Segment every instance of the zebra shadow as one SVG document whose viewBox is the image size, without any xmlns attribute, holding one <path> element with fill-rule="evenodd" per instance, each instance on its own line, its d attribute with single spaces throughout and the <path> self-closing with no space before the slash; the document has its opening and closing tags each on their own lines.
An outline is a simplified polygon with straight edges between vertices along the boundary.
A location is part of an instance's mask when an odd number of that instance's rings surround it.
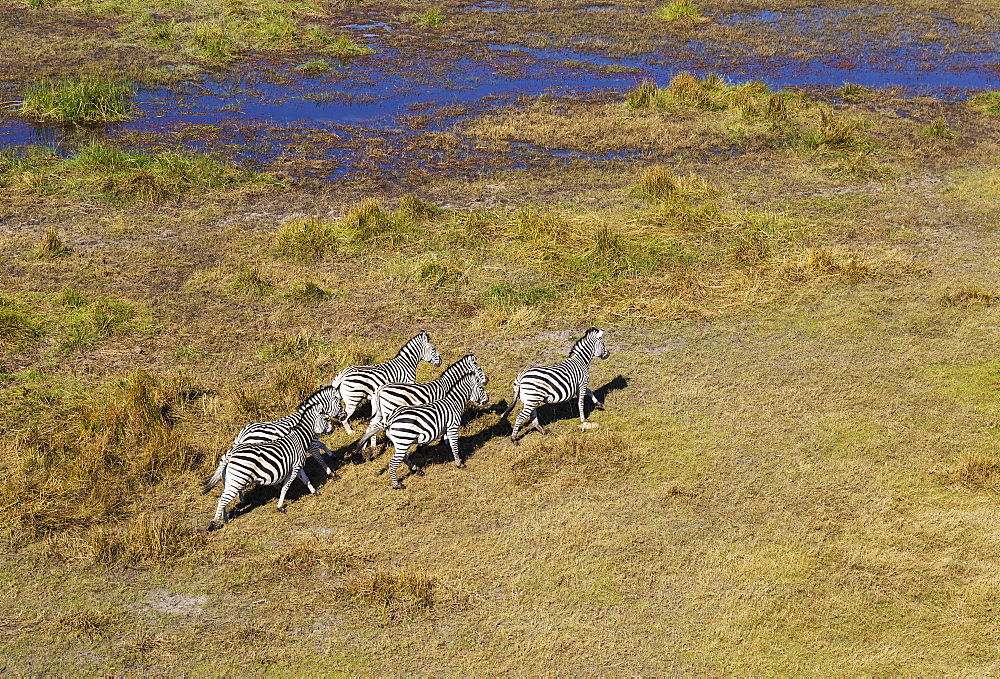
<svg viewBox="0 0 1000 679">
<path fill-rule="evenodd" d="M 255 509 L 276 501 L 280 495 L 280 487 L 257 485 L 244 492 L 243 501 L 231 508 L 228 512 L 228 519 L 230 520 L 248 513 Z M 338 477 L 327 477 L 326 473 L 310 455 L 305 462 L 304 470 L 318 494 L 322 492 L 322 488 L 330 482 L 336 482 Z M 312 495 L 301 481 L 297 478 L 290 486 L 285 498 L 286 504 L 295 502 L 303 497 Z M 327 464 L 335 473 L 345 464 L 342 453 L 345 448 L 333 449 L 334 457 L 324 455 Z"/>
<path fill-rule="evenodd" d="M 570 400 L 552 405 L 547 404 L 539 407 L 539 418 L 543 425 L 546 426 L 560 420 L 579 418 L 578 400 L 574 398 Z M 619 375 L 597 388 L 592 390 L 599 401 L 607 405 L 606 400 L 610 394 L 627 388 L 630 378 Z M 515 407 L 507 421 L 501 420 L 498 424 L 503 430 L 496 435 L 509 435 L 512 430 L 514 421 L 521 409 Z M 589 418 L 596 408 L 588 397 L 584 406 L 585 415 Z M 510 404 L 508 400 L 499 401 L 494 407 L 495 411 L 503 413 Z M 523 407 L 523 403 L 518 405 Z"/>
</svg>

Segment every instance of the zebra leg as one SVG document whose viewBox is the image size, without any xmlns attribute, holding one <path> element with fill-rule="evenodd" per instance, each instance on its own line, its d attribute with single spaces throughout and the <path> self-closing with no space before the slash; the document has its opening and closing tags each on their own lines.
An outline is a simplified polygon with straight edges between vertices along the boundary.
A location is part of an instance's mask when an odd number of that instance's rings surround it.
<svg viewBox="0 0 1000 679">
<path fill-rule="evenodd" d="M 464 461 L 460 458 L 458 443 L 458 428 L 456 428 L 447 432 L 447 440 L 451 448 L 453 455 L 456 467 L 463 468 L 466 466 Z"/>
<path fill-rule="evenodd" d="M 319 451 L 319 446 L 326 447 L 317 441 L 319 445 L 315 447 L 311 446 L 309 451 L 311 455 L 320 465 L 325 471 L 328 477 L 336 477 L 336 475 L 326 463 Z"/>
<path fill-rule="evenodd" d="M 538 413 L 537 408 L 532 410 L 531 425 L 543 435 L 547 435 L 549 432 L 546 428 L 541 425 L 538 417 Z"/>
<path fill-rule="evenodd" d="M 349 420 L 357 408 L 360 403 L 360 400 L 354 400 L 348 401 L 348 397 L 347 397 L 344 404 L 345 408 L 345 415 L 341 421 L 342 424 L 346 432 L 351 435 L 355 433 L 353 429 L 349 424 Z"/>
<path fill-rule="evenodd" d="M 423 468 L 419 466 L 412 462 L 411 458 L 407 455 L 404 456 L 403 461 L 407 466 L 412 474 L 423 476 L 424 474 Z"/>
<path fill-rule="evenodd" d="M 281 489 L 277 506 L 278 511 L 282 512 L 286 511 L 283 507 L 286 494 L 292 482 L 302 473 L 301 464 L 299 464 L 291 471 L 283 484 Z M 305 480 L 311 491 L 313 490 L 307 479 Z"/>
<path fill-rule="evenodd" d="M 517 435 L 521 427 L 531 414 L 535 412 L 534 409 L 527 405 L 525 406 L 516 419 L 513 428 L 510 438 L 515 445 L 518 445 Z"/>
<path fill-rule="evenodd" d="M 321 449 L 328 456 L 333 457 L 333 451 L 322 442 L 316 439 L 313 444 L 317 449 Z"/>
<path fill-rule="evenodd" d="M 315 494 L 316 490 L 311 483 L 308 477 L 304 471 L 304 469 L 300 468 L 297 475 L 300 480 L 306 485 L 311 494 Z"/>
<path fill-rule="evenodd" d="M 397 471 L 400 464 L 405 461 L 410 464 L 407 454 L 408 446 L 404 448 L 399 445 L 395 445 L 395 452 L 388 466 L 392 487 L 394 489 L 403 489 L 406 487 L 397 479 Z"/>
<path fill-rule="evenodd" d="M 242 495 L 241 491 L 234 486 L 226 486 L 223 490 L 218 503 L 216 513 L 212 521 L 209 522 L 207 529 L 209 531 L 222 527 L 227 519 L 226 508 L 238 494 Z"/>
<path fill-rule="evenodd" d="M 604 410 L 605 406 L 603 402 L 599 401 L 596 397 L 593 391 L 592 391 L 587 387 L 586 391 L 590 398 L 593 404 L 595 409 L 600 410 Z"/>
<path fill-rule="evenodd" d="M 578 396 L 578 406 L 580 417 L 581 424 L 586 422 L 585 409 L 584 411 L 585 405 L 586 395 L 588 390 L 585 386 L 581 385 Z"/>
</svg>

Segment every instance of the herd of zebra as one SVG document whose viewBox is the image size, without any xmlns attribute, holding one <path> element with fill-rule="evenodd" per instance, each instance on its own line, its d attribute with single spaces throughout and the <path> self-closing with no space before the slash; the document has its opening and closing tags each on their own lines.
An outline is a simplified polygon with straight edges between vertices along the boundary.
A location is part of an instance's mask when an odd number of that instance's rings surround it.
<svg viewBox="0 0 1000 679">
<path fill-rule="evenodd" d="M 458 450 L 458 435 L 464 410 L 469 402 L 482 406 L 490 405 L 485 388 L 489 380 L 471 352 L 447 368 L 437 380 L 415 384 L 417 365 L 423 360 L 438 368 L 443 361 L 425 331 L 410 339 L 393 359 L 377 365 L 349 366 L 341 371 L 330 386 L 323 387 L 305 399 L 294 412 L 278 420 L 246 425 L 235 438 L 232 447 L 222 455 L 217 468 L 204 484 L 203 494 L 223 480 L 223 489 L 214 519 L 208 524 L 209 531 L 225 523 L 227 506 L 253 484 L 281 486 L 277 508 L 282 511 L 286 494 L 294 478 L 300 478 L 312 494 L 316 491 L 303 469 L 307 455 L 312 455 L 330 477 L 337 478 L 320 453 L 334 454 L 318 437 L 333 432 L 331 418 L 339 420 L 348 434 L 355 433 L 348 421 L 365 398 L 370 399 L 372 416 L 367 429 L 356 445 L 369 461 L 380 432 L 395 449 L 388 467 L 393 489 L 405 488 L 396 475 L 402 462 L 416 475 L 424 473 L 408 456 L 410 448 L 444 438 L 450 446 L 456 466 L 465 467 Z M 513 397 L 501 419 L 507 419 L 519 399 L 523 406 L 514 423 L 510 439 L 517 446 L 519 432 L 526 422 L 543 434 L 548 432 L 538 421 L 538 406 L 577 399 L 582 429 L 590 428 L 583 408 L 588 397 L 597 409 L 605 408 L 589 388 L 589 371 L 592 358 L 608 358 L 603 330 L 592 327 L 573 345 L 568 358 L 555 365 L 523 369 L 513 381 Z"/>
</svg>

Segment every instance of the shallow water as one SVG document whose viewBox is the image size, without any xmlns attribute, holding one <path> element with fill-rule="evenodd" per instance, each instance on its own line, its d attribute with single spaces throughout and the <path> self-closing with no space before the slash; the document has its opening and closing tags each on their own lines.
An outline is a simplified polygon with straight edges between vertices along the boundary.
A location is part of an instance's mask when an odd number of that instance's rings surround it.
<svg viewBox="0 0 1000 679">
<path fill-rule="evenodd" d="M 474 46 L 473 56 L 455 58 L 452 53 L 402 52 L 372 43 L 378 54 L 341 63 L 331 60 L 332 71 L 315 77 L 297 73 L 292 65 L 249 64 L 237 73 L 224 76 L 207 75 L 178 87 L 140 90 L 137 100 L 139 115 L 131 121 L 93 132 L 114 137 L 135 148 L 201 150 L 260 167 L 289 155 L 313 154 L 317 162 L 316 176 L 340 177 L 362 162 L 389 169 L 393 163 L 364 159 L 367 134 L 396 154 L 418 134 L 446 131 L 464 116 L 515 101 L 521 95 L 592 96 L 604 93 L 624 94 L 645 78 L 664 84 L 677 72 L 718 73 L 736 82 L 758 77 L 774 88 L 838 86 L 847 81 L 871 87 L 900 86 L 909 94 L 930 94 L 944 98 L 960 98 L 977 89 L 1000 88 L 1000 40 L 990 35 L 968 44 L 968 51 L 939 49 L 935 42 L 908 35 L 885 45 L 870 41 L 861 29 L 857 10 L 829 11 L 807 10 L 794 13 L 767 12 L 726 18 L 719 23 L 771 30 L 856 31 L 857 54 L 806 62 L 785 57 L 764 59 L 712 53 L 714 46 L 689 40 L 683 53 L 696 56 L 684 58 L 674 54 L 651 54 L 616 59 L 583 51 L 538 49 L 501 45 Z M 0 120 L 0 146 L 41 145 L 66 153 L 88 135 L 56 127 L 38 126 L 10 117 Z M 475 166 L 474 144 L 456 148 L 448 159 L 463 171 Z M 349 26 L 372 36 L 386 35 L 393 27 L 377 21 Z M 500 12 L 508 9 L 502 2 L 483 2 L 468 11 Z M 514 148 L 511 161 L 516 167 L 524 156 L 545 152 Z M 935 34 L 948 35 L 956 27 L 938 21 Z M 580 156 L 548 152 L 553 162 Z M 593 11 L 612 11 L 614 7 L 592 6 Z"/>
</svg>

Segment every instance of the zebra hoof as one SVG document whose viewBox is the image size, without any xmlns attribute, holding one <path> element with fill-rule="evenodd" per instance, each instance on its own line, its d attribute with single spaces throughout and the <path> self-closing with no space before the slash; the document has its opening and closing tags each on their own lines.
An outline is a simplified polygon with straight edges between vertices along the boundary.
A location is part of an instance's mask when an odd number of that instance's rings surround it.
<svg viewBox="0 0 1000 679">
<path fill-rule="evenodd" d="M 397 482 L 397 483 L 392 484 L 392 488 L 396 490 L 401 490 L 405 489 L 405 486 L 401 483 Z"/>
<path fill-rule="evenodd" d="M 287 508 L 283 506 L 279 507 L 277 507 L 277 511 L 283 514 L 287 513 Z"/>
<path fill-rule="evenodd" d="M 221 529 L 222 525 L 217 523 L 213 520 L 208 523 L 206 530 L 207 532 L 211 532 L 215 530 Z"/>
<path fill-rule="evenodd" d="M 412 470 L 412 473 L 418 476 L 424 476 L 425 472 L 423 468 L 421 467 L 416 467 Z"/>
<path fill-rule="evenodd" d="M 337 481 L 341 480 L 341 479 L 340 475 L 335 472 L 333 472 L 329 478 L 333 481 Z"/>
<path fill-rule="evenodd" d="M 585 422 L 580 425 L 580 430 L 583 431 L 592 430 L 597 428 L 601 425 L 591 422 Z"/>
<path fill-rule="evenodd" d="M 606 406 L 602 403 L 598 402 L 594 404 L 594 408 L 597 410 L 604 411 Z"/>
<path fill-rule="evenodd" d="M 515 446 L 519 446 L 519 440 L 514 438 L 513 435 L 510 439 L 511 443 Z"/>
<path fill-rule="evenodd" d="M 456 463 L 456 467 L 459 468 L 466 468 L 466 465 L 464 461 Z"/>
</svg>

